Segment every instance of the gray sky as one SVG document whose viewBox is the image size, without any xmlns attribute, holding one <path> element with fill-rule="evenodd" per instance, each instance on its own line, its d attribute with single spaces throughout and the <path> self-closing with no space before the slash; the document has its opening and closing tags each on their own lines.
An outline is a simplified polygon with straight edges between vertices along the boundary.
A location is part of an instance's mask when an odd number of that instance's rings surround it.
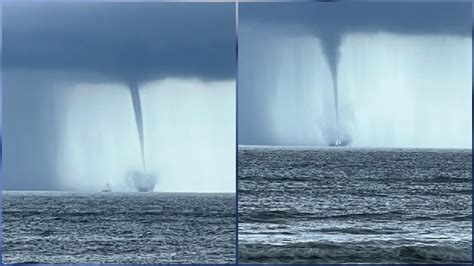
<svg viewBox="0 0 474 266">
<path fill-rule="evenodd" d="M 122 83 L 127 87 L 129 82 L 142 84 L 167 78 L 194 78 L 207 82 L 235 80 L 236 64 L 235 3 L 116 3 L 110 2 L 64 3 L 58 2 L 28 3 L 8 2 L 3 5 L 3 62 L 5 129 L 3 137 L 6 144 L 3 148 L 4 158 L 4 189 L 23 189 L 46 190 L 57 189 L 58 185 L 55 177 L 58 169 L 57 160 L 63 148 L 59 142 L 63 126 L 60 118 L 65 112 L 58 87 L 66 87 L 77 82 L 97 82 Z M 115 119 L 124 120 L 118 113 Z M 126 109 L 131 108 L 131 104 L 122 106 Z"/>
<path fill-rule="evenodd" d="M 49 71 L 54 70 L 84 72 L 99 74 L 112 79 L 135 79 L 140 80 L 166 76 L 171 77 L 195 76 L 204 79 L 226 79 L 233 78 L 235 66 L 235 14 L 233 3 L 95 3 L 50 3 L 6 3 L 3 8 L 3 46 L 4 66 L 7 71 L 12 69 Z"/>
</svg>

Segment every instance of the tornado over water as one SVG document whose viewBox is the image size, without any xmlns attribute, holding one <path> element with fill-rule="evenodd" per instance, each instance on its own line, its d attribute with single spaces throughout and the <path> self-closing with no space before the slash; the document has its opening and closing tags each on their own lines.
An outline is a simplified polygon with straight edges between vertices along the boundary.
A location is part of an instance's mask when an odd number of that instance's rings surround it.
<svg viewBox="0 0 474 266">
<path fill-rule="evenodd" d="M 341 143 L 340 136 L 339 109 L 338 90 L 338 66 L 340 55 L 341 35 L 338 31 L 333 33 L 329 33 L 321 34 L 320 39 L 321 45 L 331 73 L 333 90 L 335 110 L 336 128 L 336 137 L 335 144 L 337 145 Z"/>
<path fill-rule="evenodd" d="M 342 5 L 331 3 L 274 3 L 266 5 L 255 5 L 248 3 L 239 6 L 239 143 L 243 145 L 336 146 L 346 145 L 370 147 L 397 147 L 470 147 L 471 118 L 470 114 L 471 76 L 471 45 L 472 20 L 469 7 L 460 3 L 401 4 L 346 3 Z M 426 15 L 418 16 L 419 11 Z"/>
<path fill-rule="evenodd" d="M 134 110 L 135 119 L 138 135 L 140 143 L 140 148 L 143 168 L 144 172 L 146 168 L 145 160 L 144 141 L 143 126 L 143 122 L 142 111 L 141 102 L 140 98 L 138 85 L 137 82 L 133 81 L 129 81 L 129 87 L 132 99 L 132 102 Z"/>
<path fill-rule="evenodd" d="M 74 5 L 65 2 L 25 3 L 12 2 L 2 6 L 3 55 L 2 59 L 3 89 L 5 115 L 2 141 L 12 145 L 2 146 L 5 157 L 9 158 L 8 167 L 2 166 L 2 175 L 10 182 L 2 184 L 9 190 L 34 190 L 101 191 L 108 182 L 112 191 L 154 191 L 156 182 L 157 190 L 169 192 L 235 192 L 235 126 L 233 105 L 235 96 L 235 3 L 191 3 L 182 5 L 173 3 L 85 3 Z"/>
</svg>

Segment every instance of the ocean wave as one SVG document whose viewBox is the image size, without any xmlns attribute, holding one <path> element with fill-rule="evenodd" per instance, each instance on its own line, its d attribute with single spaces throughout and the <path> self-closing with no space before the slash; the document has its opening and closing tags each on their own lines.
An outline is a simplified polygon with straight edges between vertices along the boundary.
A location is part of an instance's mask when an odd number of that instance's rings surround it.
<svg viewBox="0 0 474 266">
<path fill-rule="evenodd" d="M 346 214 L 322 215 L 319 213 L 315 213 L 303 212 L 295 210 L 273 210 L 271 211 L 253 211 L 250 213 L 246 213 L 243 211 L 240 213 L 241 217 L 241 222 L 250 223 L 273 223 L 288 222 L 289 219 L 296 219 L 308 221 L 313 220 L 341 220 L 355 218 L 359 219 L 386 218 L 399 217 L 405 213 L 398 211 L 381 212 L 365 213 L 350 213 Z"/>
<path fill-rule="evenodd" d="M 315 263 L 319 262 L 332 263 L 471 263 L 472 251 L 471 245 L 462 247 L 446 246 L 405 246 L 361 245 L 319 243 L 299 243 L 281 246 L 265 244 L 241 244 L 239 249 L 240 251 L 240 262 L 245 263 Z"/>
<path fill-rule="evenodd" d="M 377 230 L 365 228 L 341 228 L 336 227 L 332 228 L 324 228 L 312 230 L 315 232 L 332 233 L 352 234 L 357 235 L 383 235 L 394 234 L 395 232 L 384 230 Z"/>
<path fill-rule="evenodd" d="M 452 218 L 453 221 L 472 221 L 472 215 L 467 215 L 463 216 L 457 216 Z"/>
</svg>

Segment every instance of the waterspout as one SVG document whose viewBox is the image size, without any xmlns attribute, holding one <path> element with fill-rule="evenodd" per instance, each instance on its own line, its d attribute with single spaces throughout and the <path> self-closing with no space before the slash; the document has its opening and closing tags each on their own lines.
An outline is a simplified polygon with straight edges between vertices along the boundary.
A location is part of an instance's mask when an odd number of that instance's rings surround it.
<svg viewBox="0 0 474 266">
<path fill-rule="evenodd" d="M 146 171 L 145 157 L 144 142 L 143 125 L 143 121 L 141 103 L 139 92 L 138 85 L 135 81 L 129 81 L 129 87 L 132 99 L 133 107 L 134 108 L 135 120 L 140 143 L 143 170 Z"/>
</svg>

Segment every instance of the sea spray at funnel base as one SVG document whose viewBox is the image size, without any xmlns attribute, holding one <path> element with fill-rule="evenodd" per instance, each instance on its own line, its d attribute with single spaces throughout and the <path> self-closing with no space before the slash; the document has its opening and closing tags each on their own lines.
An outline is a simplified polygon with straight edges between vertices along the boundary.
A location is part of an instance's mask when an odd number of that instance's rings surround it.
<svg viewBox="0 0 474 266">
<path fill-rule="evenodd" d="M 134 188 L 139 192 L 151 192 L 154 190 L 156 183 L 156 176 L 152 174 L 144 173 L 138 172 L 140 171 L 136 171 L 129 174 L 127 182 L 129 182 L 129 186 Z"/>
</svg>

